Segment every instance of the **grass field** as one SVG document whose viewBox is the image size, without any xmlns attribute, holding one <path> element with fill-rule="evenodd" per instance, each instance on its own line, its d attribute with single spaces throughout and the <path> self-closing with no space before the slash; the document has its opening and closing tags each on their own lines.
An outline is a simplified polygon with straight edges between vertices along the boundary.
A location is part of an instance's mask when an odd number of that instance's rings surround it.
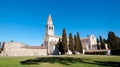
<svg viewBox="0 0 120 67">
<path fill-rule="evenodd" d="M 54 56 L 38 57 L 4 57 L 0 56 L 0 67 L 107 67 L 105 66 L 110 67 L 120 67 L 120 56 L 114 56 L 98 55 L 64 55 L 62 56 Z"/>
</svg>

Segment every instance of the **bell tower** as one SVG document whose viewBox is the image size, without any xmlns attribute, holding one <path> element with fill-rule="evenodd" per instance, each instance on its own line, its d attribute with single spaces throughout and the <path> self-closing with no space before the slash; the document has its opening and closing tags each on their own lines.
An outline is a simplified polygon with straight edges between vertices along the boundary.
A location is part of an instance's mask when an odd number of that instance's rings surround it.
<svg viewBox="0 0 120 67">
<path fill-rule="evenodd" d="M 52 19 L 51 14 L 49 14 L 46 27 L 46 36 L 50 35 L 53 36 L 54 36 L 54 28 Z"/>
</svg>

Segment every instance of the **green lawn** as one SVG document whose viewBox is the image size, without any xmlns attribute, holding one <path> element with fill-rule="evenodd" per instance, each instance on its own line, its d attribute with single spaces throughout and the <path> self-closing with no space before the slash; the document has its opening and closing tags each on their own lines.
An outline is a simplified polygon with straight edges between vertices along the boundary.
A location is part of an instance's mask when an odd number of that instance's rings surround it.
<svg viewBox="0 0 120 67">
<path fill-rule="evenodd" d="M 62 56 L 54 56 L 38 57 L 4 57 L 0 56 L 0 67 L 107 67 L 105 66 L 110 67 L 120 67 L 120 56 L 114 56 L 98 55 L 64 55 Z"/>
</svg>

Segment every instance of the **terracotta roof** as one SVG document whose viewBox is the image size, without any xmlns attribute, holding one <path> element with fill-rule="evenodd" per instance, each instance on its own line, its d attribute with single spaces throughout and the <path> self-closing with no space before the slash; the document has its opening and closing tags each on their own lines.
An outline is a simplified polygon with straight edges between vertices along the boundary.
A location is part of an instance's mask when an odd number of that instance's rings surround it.
<svg viewBox="0 0 120 67">
<path fill-rule="evenodd" d="M 85 40 L 90 38 L 91 37 L 88 37 L 84 38 L 80 38 L 81 40 Z"/>
<path fill-rule="evenodd" d="M 88 42 L 88 39 L 84 39 L 82 40 L 80 41 L 82 42 Z"/>
<path fill-rule="evenodd" d="M 104 49 L 102 50 L 86 50 L 85 52 L 91 53 L 92 52 L 105 52 L 109 50 L 108 48 L 108 50 Z"/>
</svg>

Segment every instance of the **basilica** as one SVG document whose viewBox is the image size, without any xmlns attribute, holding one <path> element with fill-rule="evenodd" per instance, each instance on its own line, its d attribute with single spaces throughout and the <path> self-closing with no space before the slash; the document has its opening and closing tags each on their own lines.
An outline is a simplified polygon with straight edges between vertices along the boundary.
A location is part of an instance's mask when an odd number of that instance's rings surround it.
<svg viewBox="0 0 120 67">
<path fill-rule="evenodd" d="M 59 51 L 55 49 L 55 44 L 56 46 L 59 40 L 60 38 L 61 40 L 62 36 L 55 36 L 54 31 L 55 33 L 54 28 L 55 30 L 53 23 L 51 15 L 49 14 L 45 28 L 46 29 L 45 31 L 45 35 L 43 40 L 44 40 L 42 45 L 40 46 L 29 46 L 24 44 L 26 43 L 18 42 L 7 42 L 1 43 L 5 45 L 1 45 L 4 46 L 2 51 L 0 51 L 0 55 L 3 56 L 37 56 L 50 55 L 54 55 L 55 53 L 60 54 L 56 52 L 58 51 L 59 53 Z M 106 45 L 106 50 L 98 50 L 97 48 L 97 44 L 96 37 L 94 35 L 90 35 L 89 37 L 82 38 L 80 39 L 82 44 L 83 50 L 83 54 L 86 52 L 104 51 L 104 52 L 107 51 L 108 51 L 108 49 Z M 69 55 L 71 51 L 68 49 L 69 54 L 68 52 Z M 67 40 L 69 40 L 68 38 Z"/>
<path fill-rule="evenodd" d="M 51 15 L 49 14 L 46 26 L 45 28 L 46 28 L 45 34 L 44 41 L 43 45 L 46 46 L 48 54 L 54 54 L 55 46 L 58 42 L 60 38 L 63 38 L 60 36 L 55 36 L 54 33 L 54 27 Z M 81 38 L 82 46 L 84 50 L 97 50 L 97 44 L 96 37 L 93 35 L 91 35 L 91 36 L 83 38 Z M 69 40 L 68 38 L 67 40 Z M 68 48 L 68 50 L 69 50 L 69 49 Z"/>
</svg>

